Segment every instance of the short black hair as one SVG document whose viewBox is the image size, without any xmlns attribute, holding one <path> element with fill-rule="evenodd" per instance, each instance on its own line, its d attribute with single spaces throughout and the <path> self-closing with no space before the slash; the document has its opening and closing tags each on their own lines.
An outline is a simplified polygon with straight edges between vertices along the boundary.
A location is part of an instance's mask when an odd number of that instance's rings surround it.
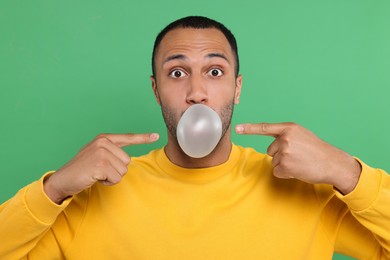
<svg viewBox="0 0 390 260">
<path fill-rule="evenodd" d="M 234 55 L 235 59 L 235 73 L 237 78 L 239 71 L 239 64 L 238 49 L 236 40 L 234 36 L 228 28 L 227 28 L 221 23 L 209 18 L 201 16 L 189 16 L 177 20 L 171 23 L 164 28 L 157 36 L 155 40 L 153 49 L 152 58 L 152 72 L 154 77 L 156 71 L 155 66 L 155 56 L 159 47 L 160 43 L 165 36 L 168 32 L 178 28 L 182 28 L 205 29 L 214 28 L 222 32 L 228 41 L 230 45 Z"/>
</svg>

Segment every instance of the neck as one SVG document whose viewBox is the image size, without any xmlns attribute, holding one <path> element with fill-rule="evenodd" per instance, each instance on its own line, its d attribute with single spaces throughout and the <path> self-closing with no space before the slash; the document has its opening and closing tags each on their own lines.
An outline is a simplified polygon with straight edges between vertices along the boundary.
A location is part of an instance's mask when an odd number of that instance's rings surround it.
<svg viewBox="0 0 390 260">
<path fill-rule="evenodd" d="M 229 157 L 231 151 L 232 145 L 230 137 L 230 128 L 229 128 L 216 147 L 210 154 L 202 158 L 194 158 L 190 157 L 183 152 L 178 143 L 176 138 L 168 133 L 168 142 L 165 148 L 165 152 L 169 160 L 176 165 L 185 168 L 204 168 L 216 166 L 221 164 L 227 161 Z"/>
</svg>

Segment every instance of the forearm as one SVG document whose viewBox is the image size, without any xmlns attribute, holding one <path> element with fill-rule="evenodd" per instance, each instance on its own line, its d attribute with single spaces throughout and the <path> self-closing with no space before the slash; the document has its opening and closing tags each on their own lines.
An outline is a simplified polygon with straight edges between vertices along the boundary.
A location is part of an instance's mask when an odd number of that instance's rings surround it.
<svg viewBox="0 0 390 260">
<path fill-rule="evenodd" d="M 390 207 L 388 206 L 390 202 L 390 176 L 382 170 L 372 168 L 361 162 L 362 168 L 362 173 L 358 183 L 353 191 L 345 196 L 340 193 L 336 193 L 339 198 L 346 203 L 355 219 L 372 233 L 380 247 L 381 253 L 390 258 Z M 354 233 L 354 229 L 349 232 Z"/>
<path fill-rule="evenodd" d="M 56 205 L 49 200 L 43 191 L 42 179 L 29 185 L 22 189 L 12 198 L 0 206 L 0 236 L 4 238 L 0 244 L 0 259 L 19 259 L 26 255 L 31 251 L 50 228 L 58 216 L 62 211 L 68 202 L 65 202 L 64 205 Z"/>
</svg>

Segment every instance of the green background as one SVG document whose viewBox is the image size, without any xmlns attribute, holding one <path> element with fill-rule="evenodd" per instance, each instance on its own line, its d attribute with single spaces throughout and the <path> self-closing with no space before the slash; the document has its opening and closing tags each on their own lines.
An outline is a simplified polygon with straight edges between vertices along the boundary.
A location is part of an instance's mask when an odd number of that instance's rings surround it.
<svg viewBox="0 0 390 260">
<path fill-rule="evenodd" d="M 157 143 L 126 148 L 131 155 L 139 155 L 166 144 L 165 128 L 159 108 L 153 96 L 149 76 L 152 44 L 157 33 L 168 23 L 175 19 L 188 15 L 204 15 L 219 20 L 229 27 L 238 39 L 241 66 L 244 82 L 240 105 L 236 106 L 233 124 L 248 122 L 274 122 L 293 121 L 305 126 L 327 141 L 362 159 L 369 164 L 389 171 L 390 137 L 389 107 L 390 81 L 390 1 L 351 1 L 342 0 L 320 1 L 205 1 L 117 1 L 1 0 L 0 5 L 0 134 L 1 140 L 0 161 L 0 203 L 12 196 L 16 191 L 49 170 L 56 169 L 72 158 L 81 147 L 100 133 L 159 132 L 162 137 Z M 238 144 L 255 147 L 259 151 L 265 152 L 272 139 L 267 137 L 233 135 L 233 141 Z M 333 259 L 348 259 L 336 255 Z"/>
</svg>

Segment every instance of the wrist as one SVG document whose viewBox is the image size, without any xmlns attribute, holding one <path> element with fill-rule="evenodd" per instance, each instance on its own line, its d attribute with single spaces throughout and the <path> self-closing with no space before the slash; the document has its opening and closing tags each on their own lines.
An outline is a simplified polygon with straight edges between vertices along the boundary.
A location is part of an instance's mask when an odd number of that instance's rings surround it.
<svg viewBox="0 0 390 260">
<path fill-rule="evenodd" d="M 48 176 L 44 179 L 43 184 L 43 188 L 45 193 L 48 197 L 50 200 L 59 205 L 67 198 L 70 197 L 61 193 L 59 188 L 57 188 L 55 182 L 56 184 L 55 177 L 56 173 L 53 174 Z"/>
<path fill-rule="evenodd" d="M 354 190 L 359 180 L 362 169 L 362 168 L 361 164 L 354 158 L 352 156 L 348 163 L 346 163 L 344 170 L 338 173 L 334 183 L 333 184 L 334 188 L 344 195 L 348 194 Z"/>
</svg>

